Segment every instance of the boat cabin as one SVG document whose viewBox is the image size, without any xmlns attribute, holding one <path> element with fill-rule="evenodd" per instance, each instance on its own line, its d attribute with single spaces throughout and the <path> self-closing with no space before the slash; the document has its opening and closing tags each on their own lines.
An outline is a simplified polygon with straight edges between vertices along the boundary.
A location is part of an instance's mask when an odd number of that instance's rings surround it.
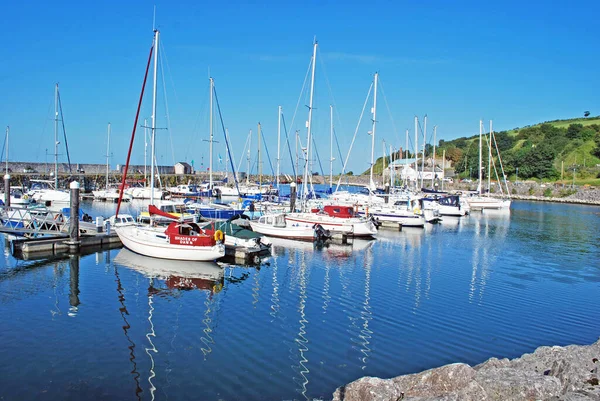
<svg viewBox="0 0 600 401">
<path fill-rule="evenodd" d="M 339 206 L 327 205 L 323 207 L 323 212 L 328 215 L 332 217 L 345 218 L 350 218 L 357 217 L 352 206 Z"/>
<path fill-rule="evenodd" d="M 277 215 L 271 215 L 261 216 L 258 221 L 258 223 L 275 227 L 286 227 L 285 215 L 281 214 Z"/>
<path fill-rule="evenodd" d="M 195 223 L 185 223 L 173 222 L 166 228 L 165 233 L 168 237 L 171 244 L 187 245 L 192 246 L 212 246 L 216 244 L 215 234 L 201 228 Z"/>
</svg>

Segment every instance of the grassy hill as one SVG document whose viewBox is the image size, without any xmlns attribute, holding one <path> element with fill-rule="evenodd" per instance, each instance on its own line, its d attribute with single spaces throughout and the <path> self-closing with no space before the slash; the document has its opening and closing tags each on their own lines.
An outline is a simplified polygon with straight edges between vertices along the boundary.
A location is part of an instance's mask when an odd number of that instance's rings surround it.
<svg viewBox="0 0 600 401">
<path fill-rule="evenodd" d="M 574 167 L 577 179 L 585 179 L 600 178 L 600 116 L 549 121 L 529 126 L 494 133 L 495 141 L 500 152 L 505 172 L 509 178 L 514 179 L 518 170 L 519 179 L 533 178 L 543 180 L 572 179 Z M 478 161 L 478 135 L 468 137 L 463 137 L 448 141 L 441 140 L 436 151 L 436 157 L 441 157 L 442 151 L 446 150 L 446 158 L 453 161 L 456 175 L 477 177 Z M 383 158 L 379 157 L 374 165 L 374 174 L 381 174 Z M 483 166 L 487 166 L 487 143 L 484 142 Z M 494 162 L 499 170 L 497 154 L 493 145 L 493 154 Z M 426 150 L 426 158 L 432 154 L 432 148 L 429 144 Z M 390 157 L 386 157 L 386 165 L 389 164 Z M 369 174 L 368 170 L 363 174 Z"/>
</svg>

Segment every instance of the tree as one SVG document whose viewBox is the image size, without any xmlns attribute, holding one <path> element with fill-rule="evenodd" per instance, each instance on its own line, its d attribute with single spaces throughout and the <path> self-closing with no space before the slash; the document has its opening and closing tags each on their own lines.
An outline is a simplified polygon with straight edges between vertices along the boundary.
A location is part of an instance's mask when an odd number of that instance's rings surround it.
<svg viewBox="0 0 600 401">
<path fill-rule="evenodd" d="M 446 158 L 450 160 L 455 163 L 457 163 L 461 160 L 463 155 L 463 151 L 458 148 L 454 147 L 446 150 Z"/>
<path fill-rule="evenodd" d="M 580 132 L 583 128 L 583 124 L 570 124 L 567 130 L 566 136 L 570 139 L 575 139 L 579 137 Z"/>
</svg>

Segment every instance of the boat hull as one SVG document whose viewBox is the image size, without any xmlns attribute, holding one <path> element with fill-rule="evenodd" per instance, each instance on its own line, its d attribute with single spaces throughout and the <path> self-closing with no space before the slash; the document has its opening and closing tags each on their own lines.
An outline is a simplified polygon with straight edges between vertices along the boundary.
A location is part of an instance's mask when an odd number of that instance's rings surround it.
<svg viewBox="0 0 600 401">
<path fill-rule="evenodd" d="M 323 228 L 332 232 L 343 233 L 349 236 L 367 238 L 376 236 L 377 230 L 374 224 L 370 221 L 354 218 L 339 218 L 313 213 L 292 213 L 285 216 L 286 221 L 292 224 L 301 225 L 308 227 L 312 227 L 316 224 L 320 224 Z"/>
<path fill-rule="evenodd" d="M 212 246 L 195 246 L 175 244 L 171 244 L 163 229 L 159 229 L 134 225 L 129 225 L 115 228 L 117 234 L 125 247 L 136 253 L 146 256 L 164 259 L 177 260 L 200 261 L 211 261 L 225 256 L 225 245 L 219 244 Z"/>
</svg>

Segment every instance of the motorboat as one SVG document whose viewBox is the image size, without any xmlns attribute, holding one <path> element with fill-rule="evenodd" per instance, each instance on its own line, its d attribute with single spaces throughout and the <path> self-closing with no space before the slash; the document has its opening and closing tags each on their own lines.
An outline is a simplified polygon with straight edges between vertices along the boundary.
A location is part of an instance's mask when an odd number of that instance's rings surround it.
<svg viewBox="0 0 600 401">
<path fill-rule="evenodd" d="M 303 223 L 287 221 L 285 212 L 278 214 L 262 215 L 257 221 L 250 221 L 250 225 L 253 231 L 267 236 L 308 241 L 320 241 L 328 239 L 330 235 L 323 227 L 318 224 L 314 224 L 303 222 Z"/>
<path fill-rule="evenodd" d="M 377 233 L 377 229 L 374 223 L 369 219 L 358 216 L 352 206 L 336 205 L 326 205 L 321 209 L 314 209 L 310 212 L 290 213 L 285 215 L 285 219 L 292 224 L 321 225 L 323 228 L 332 232 L 339 232 L 354 237 L 375 237 Z"/>
</svg>

